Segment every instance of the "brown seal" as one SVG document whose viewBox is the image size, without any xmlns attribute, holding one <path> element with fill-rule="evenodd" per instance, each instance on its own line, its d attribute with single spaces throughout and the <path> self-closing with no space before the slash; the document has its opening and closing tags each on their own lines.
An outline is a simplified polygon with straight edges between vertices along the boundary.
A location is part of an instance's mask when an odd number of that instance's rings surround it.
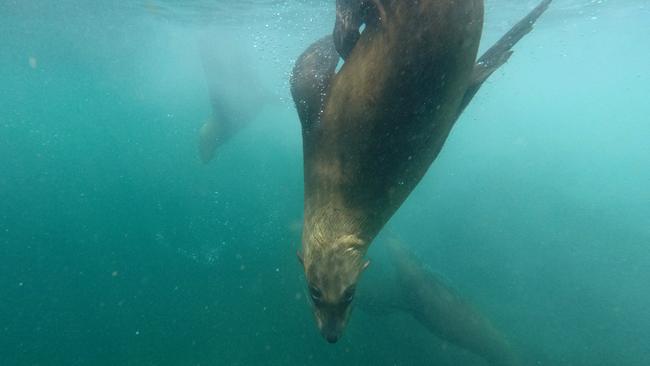
<svg viewBox="0 0 650 366">
<path fill-rule="evenodd" d="M 337 342 L 348 321 L 357 281 L 367 263 L 363 257 L 373 239 L 418 183 L 440 151 L 456 120 L 486 78 L 509 58 L 513 45 L 525 35 L 551 1 L 545 0 L 530 14 L 510 31 L 477 62 L 476 58 L 483 23 L 483 0 L 478 0 L 338 0 L 334 37 L 325 37 L 308 48 L 296 62 L 291 81 L 292 93 L 302 125 L 303 138 L 305 190 L 302 261 L 317 323 L 322 335 L 330 342 Z M 337 48 L 346 60 L 339 72 L 335 73 L 338 60 Z M 360 22 L 366 25 L 363 31 L 357 34 Z"/>
</svg>

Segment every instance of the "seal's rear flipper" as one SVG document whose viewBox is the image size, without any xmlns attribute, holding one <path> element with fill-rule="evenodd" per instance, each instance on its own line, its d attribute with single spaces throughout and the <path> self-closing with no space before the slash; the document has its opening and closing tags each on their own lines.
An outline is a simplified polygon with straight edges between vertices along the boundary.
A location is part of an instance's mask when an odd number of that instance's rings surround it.
<svg viewBox="0 0 650 366">
<path fill-rule="evenodd" d="M 460 114 L 464 110 L 484 82 L 488 79 L 490 75 L 506 62 L 513 53 L 512 47 L 527 34 L 531 31 L 535 22 L 544 12 L 548 7 L 552 0 L 544 0 L 508 32 L 495 44 L 482 55 L 477 62 L 474 68 L 470 85 L 464 97 L 460 107 Z"/>
</svg>

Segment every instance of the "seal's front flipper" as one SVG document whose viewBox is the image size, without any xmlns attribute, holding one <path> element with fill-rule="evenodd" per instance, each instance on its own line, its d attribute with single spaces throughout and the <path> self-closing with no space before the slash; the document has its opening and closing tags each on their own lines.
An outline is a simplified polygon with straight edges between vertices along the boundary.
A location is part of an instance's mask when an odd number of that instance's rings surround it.
<svg viewBox="0 0 650 366">
<path fill-rule="evenodd" d="M 508 32 L 495 44 L 482 55 L 477 62 L 474 68 L 470 85 L 464 97 L 460 107 L 460 114 L 464 110 L 483 83 L 488 79 L 490 75 L 506 62 L 513 53 L 512 47 L 527 34 L 531 31 L 535 22 L 544 12 L 548 7 L 552 0 L 544 0 Z"/>
<path fill-rule="evenodd" d="M 334 74 L 339 60 L 339 56 L 335 48 L 332 36 L 327 36 L 312 44 L 297 60 L 292 73 L 290 81 L 291 85 L 291 91 L 299 116 L 303 130 L 309 129 L 315 120 L 319 118 L 331 78 Z"/>
<path fill-rule="evenodd" d="M 380 0 L 336 0 L 336 20 L 333 32 L 334 41 L 337 51 L 343 59 L 347 59 L 359 39 L 361 35 L 360 28 L 362 25 L 374 27 L 386 18 L 386 11 Z"/>
</svg>

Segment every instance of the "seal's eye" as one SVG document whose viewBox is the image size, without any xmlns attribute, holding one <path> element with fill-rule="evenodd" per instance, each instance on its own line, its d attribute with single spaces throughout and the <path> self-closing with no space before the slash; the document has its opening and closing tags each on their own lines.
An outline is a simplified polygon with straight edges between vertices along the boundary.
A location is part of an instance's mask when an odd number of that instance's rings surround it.
<svg viewBox="0 0 650 366">
<path fill-rule="evenodd" d="M 351 303 L 354 298 L 355 292 L 356 292 L 356 288 L 354 286 L 350 286 L 352 287 L 347 288 L 343 295 L 343 302 L 346 303 Z"/>
<path fill-rule="evenodd" d="M 313 301 L 318 302 L 320 302 L 322 299 L 322 292 L 317 288 L 313 286 L 309 286 L 309 289 L 310 295 Z"/>
</svg>

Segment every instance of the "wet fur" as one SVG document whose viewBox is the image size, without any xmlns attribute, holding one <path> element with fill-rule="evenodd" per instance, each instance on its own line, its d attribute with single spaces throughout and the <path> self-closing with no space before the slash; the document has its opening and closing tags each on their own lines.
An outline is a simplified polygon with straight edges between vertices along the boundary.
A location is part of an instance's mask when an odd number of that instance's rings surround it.
<svg viewBox="0 0 650 366">
<path fill-rule="evenodd" d="M 420 1 L 418 6 L 413 1 L 392 2 L 386 6 L 387 18 L 376 26 L 367 26 L 339 73 L 332 77 L 323 102 L 323 111 L 317 119 L 303 120 L 303 130 L 305 169 L 305 222 L 303 236 L 305 265 L 308 270 L 315 252 L 327 251 L 332 244 L 347 236 L 355 238 L 353 248 L 362 256 L 370 242 L 419 181 L 441 148 L 458 114 L 458 108 L 467 88 L 476 57 L 482 24 L 482 1 L 473 0 L 460 3 L 449 1 Z"/>
</svg>

